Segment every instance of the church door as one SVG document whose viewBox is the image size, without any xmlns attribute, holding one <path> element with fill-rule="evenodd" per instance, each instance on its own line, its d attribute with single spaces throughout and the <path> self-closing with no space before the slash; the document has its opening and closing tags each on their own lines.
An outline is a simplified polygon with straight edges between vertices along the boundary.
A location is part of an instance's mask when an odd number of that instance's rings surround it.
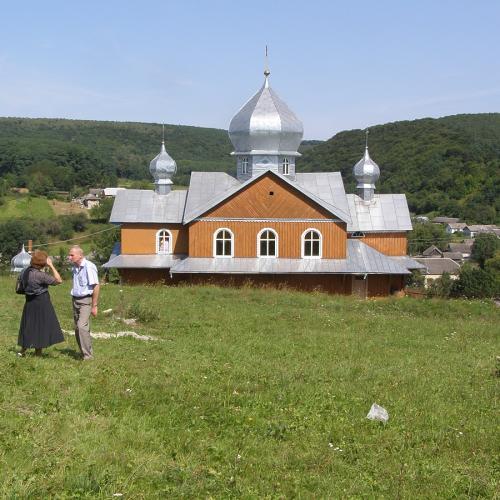
<svg viewBox="0 0 500 500">
<path fill-rule="evenodd" d="M 352 294 L 359 297 L 363 299 L 367 297 L 367 289 L 368 277 L 356 275 L 352 277 Z"/>
</svg>

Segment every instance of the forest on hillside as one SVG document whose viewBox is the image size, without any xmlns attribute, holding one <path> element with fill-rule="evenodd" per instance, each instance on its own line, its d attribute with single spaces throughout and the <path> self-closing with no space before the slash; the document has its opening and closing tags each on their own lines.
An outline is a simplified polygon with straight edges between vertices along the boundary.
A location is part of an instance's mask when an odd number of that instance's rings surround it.
<svg viewBox="0 0 500 500">
<path fill-rule="evenodd" d="M 377 186 L 378 192 L 406 193 L 411 211 L 420 214 L 436 214 L 460 217 L 470 223 L 498 223 L 500 211 L 500 113 L 449 116 L 444 118 L 396 122 L 370 128 L 370 154 L 380 167 L 381 176 Z M 162 127 L 158 124 L 88 121 L 52 119 L 0 118 L 0 195 L 10 187 L 27 187 L 34 193 L 43 195 L 55 190 L 66 191 L 114 185 L 121 179 L 152 182 L 148 169 L 149 162 L 160 151 Z M 235 160 L 230 155 L 232 146 L 225 130 L 165 124 L 165 139 L 167 150 L 177 163 L 178 171 L 173 182 L 186 186 L 192 171 L 224 171 L 235 175 Z M 339 132 L 328 141 L 303 141 L 300 150 L 304 155 L 297 161 L 297 171 L 342 171 L 347 191 L 352 192 L 356 186 L 352 177 L 352 166 L 363 156 L 365 135 L 363 130 Z"/>
<path fill-rule="evenodd" d="M 443 118 L 396 122 L 369 128 L 369 150 L 371 158 L 379 165 L 381 173 L 376 190 L 382 193 L 406 193 L 411 211 L 416 214 L 437 214 L 458 217 L 470 223 L 498 223 L 500 214 L 500 113 L 470 115 L 456 115 Z M 353 165 L 363 156 L 365 143 L 365 130 L 352 130 L 339 133 L 329 140 L 305 152 L 300 161 L 300 169 L 307 172 L 338 170 L 342 172 L 347 192 L 354 192 L 355 182 L 352 173 Z"/>
</svg>

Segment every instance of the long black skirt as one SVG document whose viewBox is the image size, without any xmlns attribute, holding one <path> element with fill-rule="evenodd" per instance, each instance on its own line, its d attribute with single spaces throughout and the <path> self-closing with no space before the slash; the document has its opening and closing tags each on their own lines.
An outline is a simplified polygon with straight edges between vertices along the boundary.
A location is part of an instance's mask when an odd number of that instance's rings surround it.
<svg viewBox="0 0 500 500">
<path fill-rule="evenodd" d="M 45 348 L 64 341 L 64 337 L 58 320 L 50 299 L 49 292 L 38 295 L 26 295 L 26 300 L 21 319 L 18 341 L 18 345 L 24 348 Z"/>
</svg>

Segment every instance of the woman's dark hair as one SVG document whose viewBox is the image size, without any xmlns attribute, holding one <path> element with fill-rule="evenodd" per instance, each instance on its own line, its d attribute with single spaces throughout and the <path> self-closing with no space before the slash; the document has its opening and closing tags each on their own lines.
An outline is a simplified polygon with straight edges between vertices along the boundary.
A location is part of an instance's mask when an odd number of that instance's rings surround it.
<svg viewBox="0 0 500 500">
<path fill-rule="evenodd" d="M 35 250 L 32 255 L 31 260 L 31 266 L 37 269 L 41 269 L 46 266 L 47 262 L 47 258 L 48 256 L 46 252 L 41 250 Z"/>
</svg>

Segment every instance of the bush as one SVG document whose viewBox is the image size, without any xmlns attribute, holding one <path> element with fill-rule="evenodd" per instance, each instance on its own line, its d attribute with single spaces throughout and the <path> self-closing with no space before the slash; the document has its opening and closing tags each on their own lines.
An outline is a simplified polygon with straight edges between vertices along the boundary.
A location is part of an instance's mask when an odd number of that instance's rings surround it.
<svg viewBox="0 0 500 500">
<path fill-rule="evenodd" d="M 500 241 L 495 234 L 479 234 L 475 239 L 474 243 L 472 247 L 471 254 L 472 259 L 478 262 L 481 268 L 484 268 L 486 260 L 490 259 L 494 256 L 496 251 L 500 248 Z"/>
<path fill-rule="evenodd" d="M 487 298 L 496 296 L 500 291 L 499 283 L 493 274 L 483 269 L 470 266 L 463 266 L 460 272 L 459 278 L 453 284 L 451 292 L 455 297 L 476 298 Z"/>
<path fill-rule="evenodd" d="M 428 288 L 426 292 L 426 296 L 430 298 L 435 297 L 443 298 L 447 298 L 450 296 L 453 285 L 454 280 L 452 280 L 450 274 L 445 272 L 441 277 L 431 281 Z"/>
<path fill-rule="evenodd" d="M 413 270 L 410 275 L 408 275 L 405 279 L 405 286 L 412 288 L 423 289 L 425 286 L 425 277 L 420 270 Z"/>
</svg>

